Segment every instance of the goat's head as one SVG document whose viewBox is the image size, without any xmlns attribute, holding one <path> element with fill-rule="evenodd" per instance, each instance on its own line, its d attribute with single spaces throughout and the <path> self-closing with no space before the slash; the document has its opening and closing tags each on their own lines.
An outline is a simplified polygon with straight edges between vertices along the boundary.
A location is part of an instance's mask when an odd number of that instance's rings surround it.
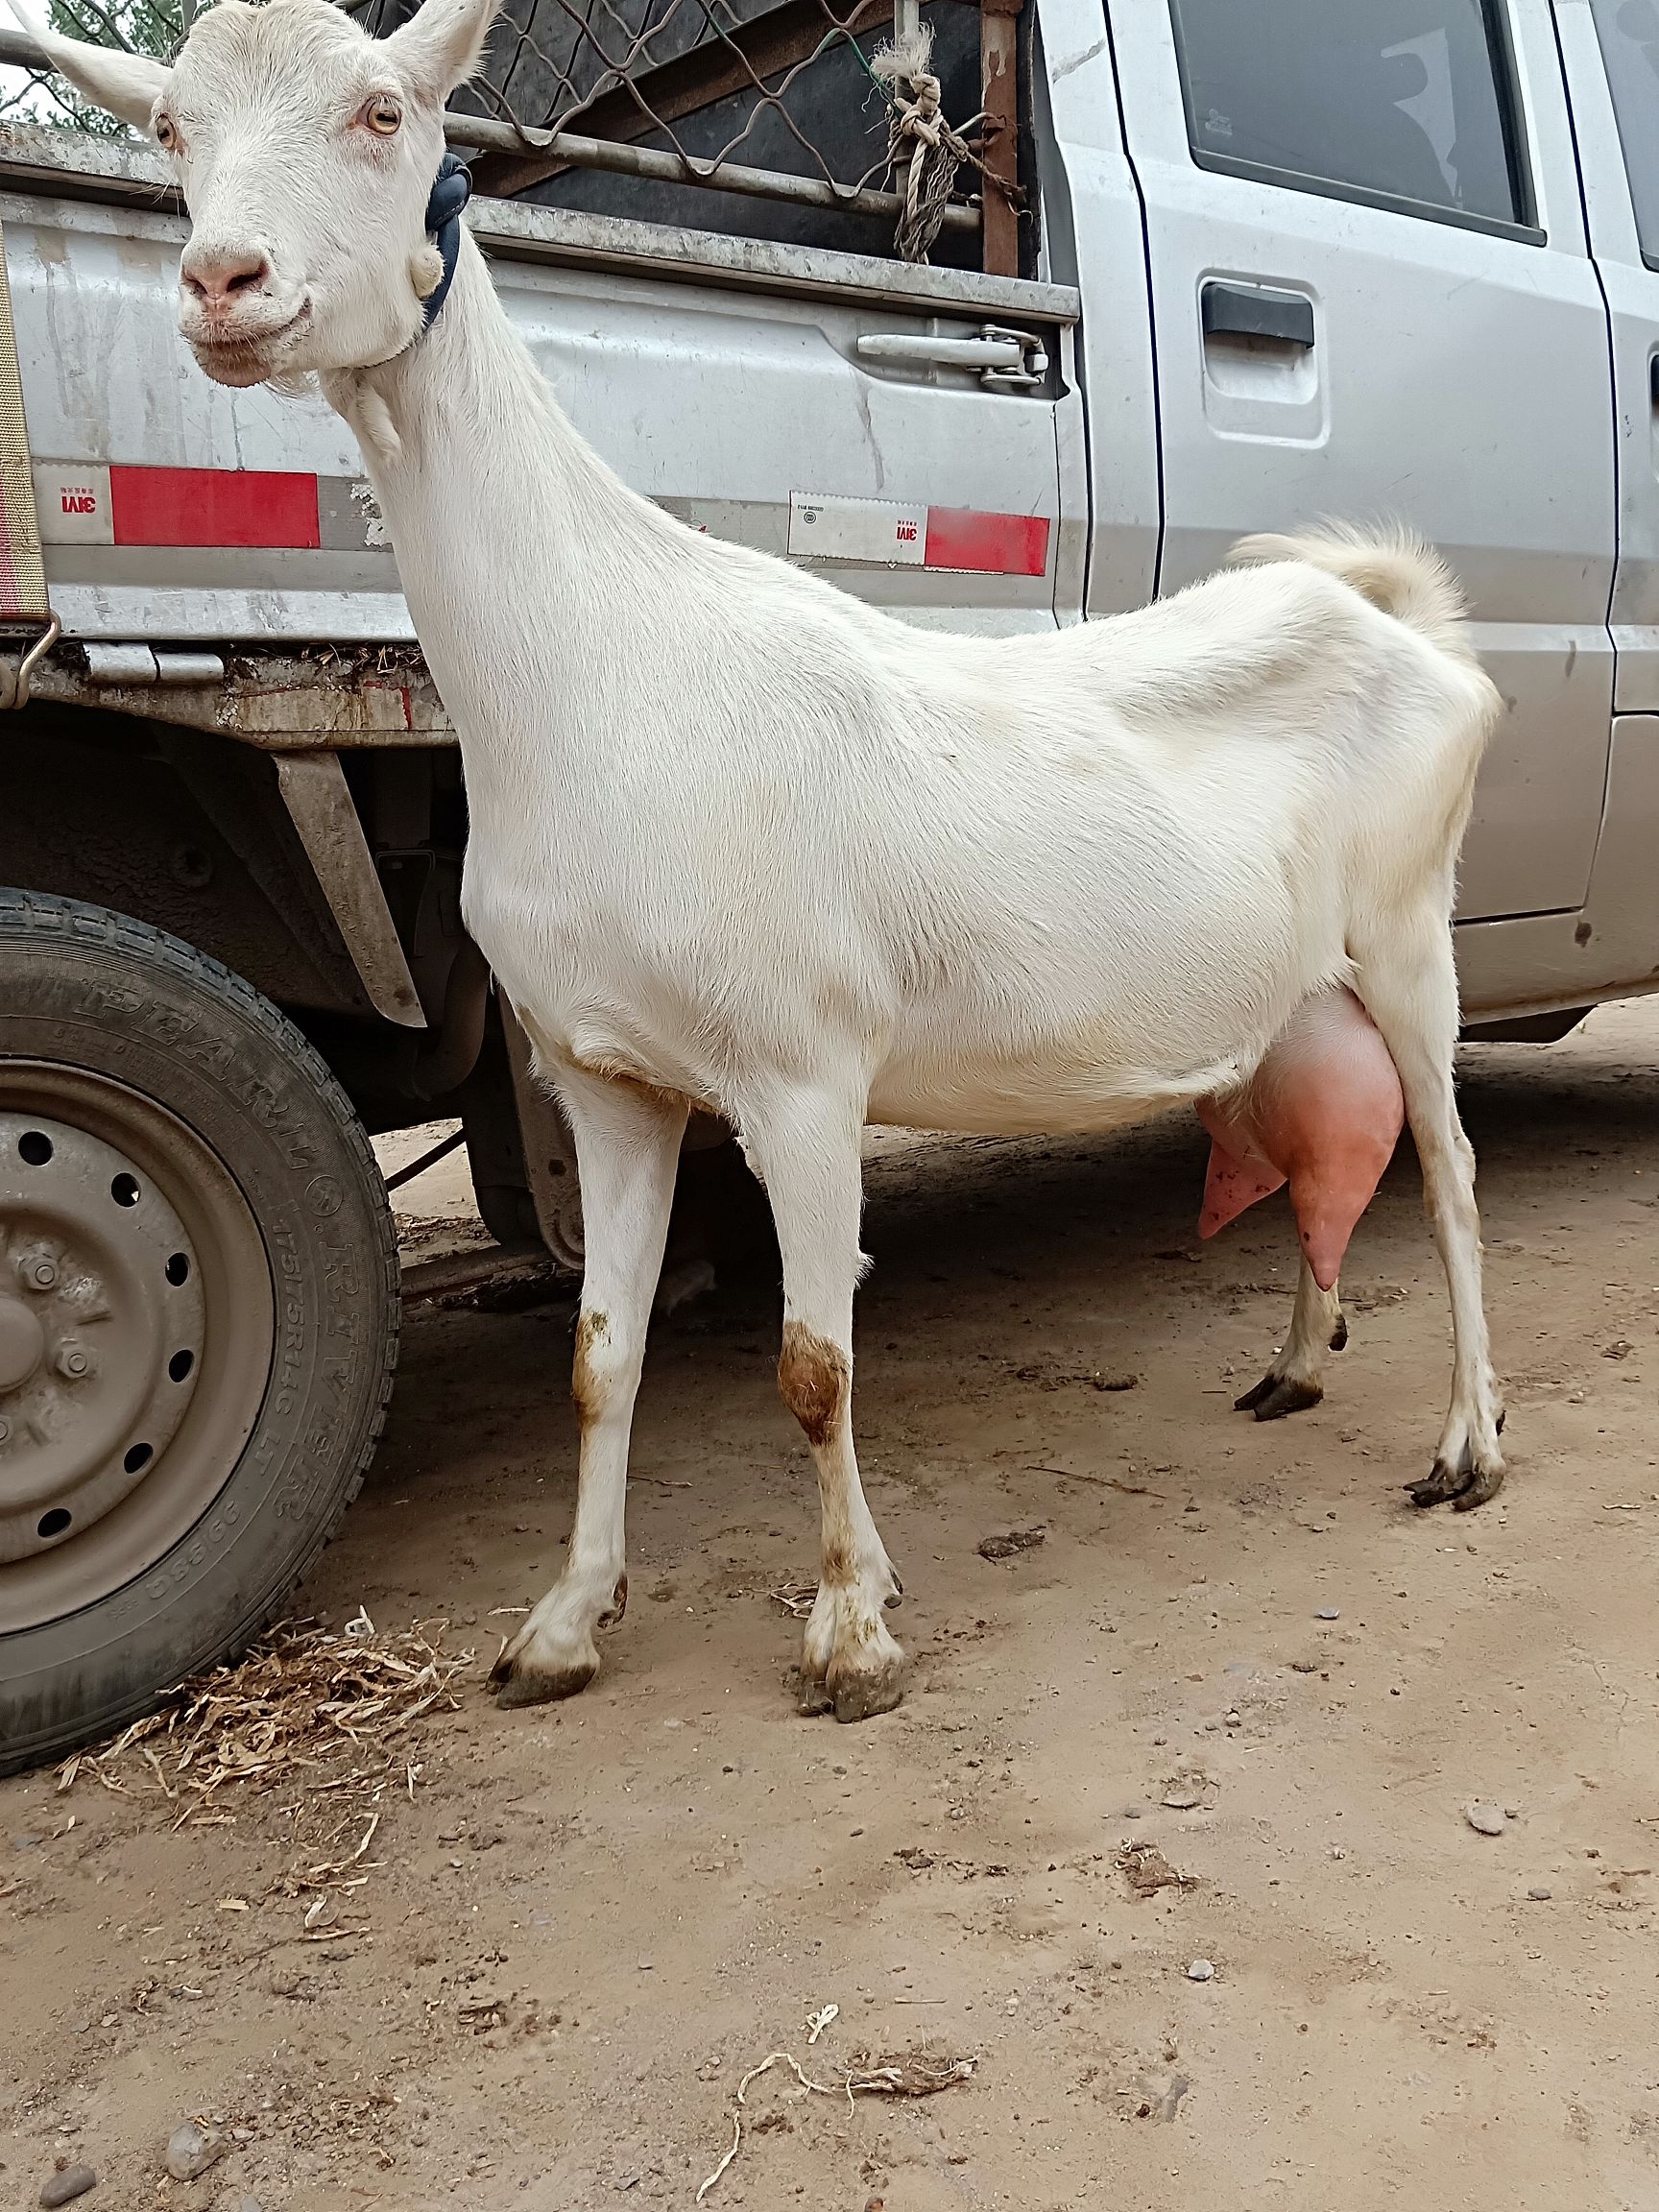
<svg viewBox="0 0 1659 2212">
<path fill-rule="evenodd" d="M 442 268 L 424 228 L 428 196 L 444 152 L 442 114 L 448 94 L 475 69 L 497 0 L 431 0 L 387 39 L 371 38 L 330 0 L 221 0 L 200 14 L 173 64 L 75 42 L 30 25 L 53 62 L 88 99 L 154 137 L 173 162 L 192 223 L 180 266 L 180 329 L 206 373 L 228 386 L 369 366 L 397 354 L 418 334 Z"/>
</svg>

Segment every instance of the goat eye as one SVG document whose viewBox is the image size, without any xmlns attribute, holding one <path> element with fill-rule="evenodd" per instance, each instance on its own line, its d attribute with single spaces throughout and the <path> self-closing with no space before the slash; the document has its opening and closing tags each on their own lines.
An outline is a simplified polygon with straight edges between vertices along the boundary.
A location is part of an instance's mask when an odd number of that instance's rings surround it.
<svg viewBox="0 0 1659 2212">
<path fill-rule="evenodd" d="M 175 126 L 168 116 L 162 115 L 156 119 L 155 133 L 157 144 L 164 151 L 174 151 L 178 143 L 178 133 Z"/>
<path fill-rule="evenodd" d="M 368 128 L 381 135 L 393 135 L 400 127 L 402 116 L 400 108 L 396 101 L 383 97 L 376 97 L 366 104 L 359 118 Z"/>
</svg>

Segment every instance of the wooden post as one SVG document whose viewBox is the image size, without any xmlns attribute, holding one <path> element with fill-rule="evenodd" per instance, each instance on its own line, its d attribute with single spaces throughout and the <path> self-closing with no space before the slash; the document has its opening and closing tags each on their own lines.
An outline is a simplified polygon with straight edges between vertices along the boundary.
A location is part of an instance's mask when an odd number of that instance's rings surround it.
<svg viewBox="0 0 1659 2212">
<path fill-rule="evenodd" d="M 984 273 L 1016 277 L 1019 273 L 1018 213 L 992 181 L 998 178 L 1013 187 L 1018 178 L 1018 21 L 1022 0 L 981 0 L 981 132 L 988 174 L 983 181 L 982 261 Z"/>
</svg>

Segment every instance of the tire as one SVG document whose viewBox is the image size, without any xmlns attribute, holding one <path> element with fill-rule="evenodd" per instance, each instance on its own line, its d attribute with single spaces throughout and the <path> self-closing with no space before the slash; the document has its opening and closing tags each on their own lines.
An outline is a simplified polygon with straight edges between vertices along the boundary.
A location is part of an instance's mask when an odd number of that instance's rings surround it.
<svg viewBox="0 0 1659 2212">
<path fill-rule="evenodd" d="M 242 1652 L 310 1567 L 359 1488 L 383 1426 L 395 1366 L 399 1317 L 398 1260 L 383 1181 L 352 1104 L 300 1030 L 249 984 L 174 937 L 113 911 L 0 888 L 0 1774 L 30 1766 L 122 1726 L 185 1675 Z"/>
</svg>

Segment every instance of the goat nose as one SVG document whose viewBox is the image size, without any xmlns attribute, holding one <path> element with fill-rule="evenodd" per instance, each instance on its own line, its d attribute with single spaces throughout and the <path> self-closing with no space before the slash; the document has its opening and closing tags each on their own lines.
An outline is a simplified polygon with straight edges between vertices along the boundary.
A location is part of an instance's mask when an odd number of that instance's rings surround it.
<svg viewBox="0 0 1659 2212">
<path fill-rule="evenodd" d="M 269 260 L 262 251 L 252 249 L 205 249 L 188 252 L 181 262 L 181 280 L 189 291 L 208 308 L 222 307 L 263 287 L 272 275 Z"/>
</svg>

